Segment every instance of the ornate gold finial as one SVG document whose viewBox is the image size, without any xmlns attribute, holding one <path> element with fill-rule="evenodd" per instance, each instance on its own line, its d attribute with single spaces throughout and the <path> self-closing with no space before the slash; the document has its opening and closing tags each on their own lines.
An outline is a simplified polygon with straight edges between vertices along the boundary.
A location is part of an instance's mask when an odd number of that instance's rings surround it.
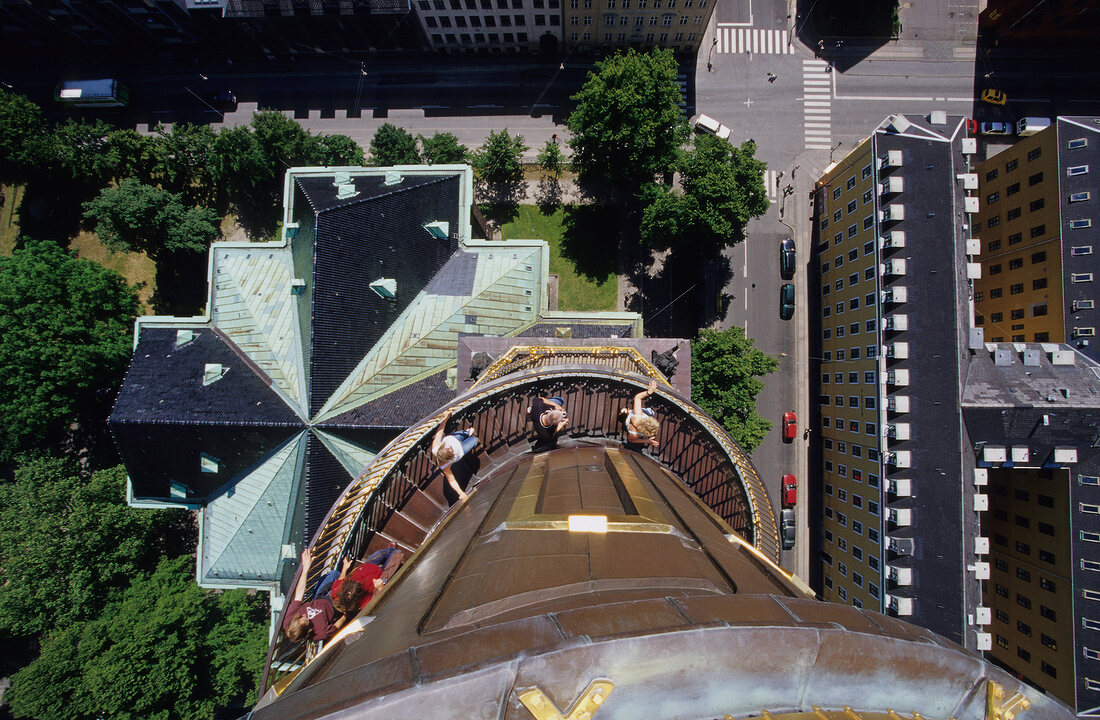
<svg viewBox="0 0 1100 720">
<path fill-rule="evenodd" d="M 529 711 L 536 720 L 589 720 L 608 697 L 614 686 L 610 680 L 594 680 L 582 694 L 573 705 L 568 714 L 564 716 L 542 690 L 536 687 L 518 694 L 519 700 Z"/>
<path fill-rule="evenodd" d="M 1030 702 L 1022 693 L 1018 692 L 1006 700 L 1004 688 L 997 682 L 991 680 L 987 682 L 987 697 L 986 720 L 1013 720 L 1017 714 L 1030 708 Z"/>
</svg>

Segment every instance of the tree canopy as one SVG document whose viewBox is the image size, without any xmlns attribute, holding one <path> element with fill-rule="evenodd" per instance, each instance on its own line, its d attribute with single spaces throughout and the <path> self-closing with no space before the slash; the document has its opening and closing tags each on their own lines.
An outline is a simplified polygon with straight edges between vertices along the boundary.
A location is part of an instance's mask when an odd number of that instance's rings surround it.
<svg viewBox="0 0 1100 720">
<path fill-rule="evenodd" d="M 643 242 L 653 247 L 662 248 L 674 247 L 711 252 L 744 241 L 747 222 L 767 211 L 769 204 L 762 177 L 766 165 L 755 158 L 755 145 L 748 141 L 737 147 L 712 135 L 697 135 L 693 147 L 685 153 L 681 165 L 681 194 L 664 185 L 649 184 L 642 193 L 648 201 L 643 213 L 640 231 Z"/>
<path fill-rule="evenodd" d="M 0 454 L 0 462 L 10 460 L 16 452 L 32 446 L 48 445 L 65 437 L 71 422 L 101 422 L 109 409 L 106 397 L 120 384 L 131 354 L 133 321 L 140 307 L 135 293 L 118 274 L 95 263 L 77 258 L 53 243 L 29 240 L 10 257 L 0 257 Z"/>
<path fill-rule="evenodd" d="M 431 137 L 417 136 L 421 144 L 423 161 L 428 164 L 453 164 L 464 163 L 468 161 L 469 151 L 467 147 L 459 143 L 457 136 L 449 132 L 437 132 Z"/>
<path fill-rule="evenodd" d="M 96 232 L 102 242 L 114 252 L 143 251 L 155 259 L 162 253 L 191 252 L 203 251 L 220 236 L 219 225 L 220 219 L 214 210 L 203 207 L 186 207 L 180 195 L 143 184 L 134 178 L 127 178 L 116 187 L 104 188 L 96 198 L 84 203 L 84 219 Z"/>
<path fill-rule="evenodd" d="M 384 166 L 419 164 L 420 159 L 415 138 L 407 131 L 390 123 L 384 123 L 376 131 L 370 143 L 370 150 L 373 165 Z"/>
<path fill-rule="evenodd" d="M 13 637 L 36 635 L 53 628 L 96 617 L 139 573 L 152 571 L 160 558 L 165 530 L 188 517 L 181 511 L 157 511 L 129 508 L 125 503 L 125 472 L 121 466 L 83 477 L 73 462 L 55 457 L 27 461 L 16 469 L 14 482 L 0 485 L 0 620 L 0 633 Z"/>
<path fill-rule="evenodd" d="M 521 161 L 524 152 L 528 149 L 521 135 L 517 134 L 513 136 L 505 127 L 502 131 L 490 131 L 486 140 L 473 155 L 472 162 L 476 177 L 481 181 L 489 183 L 514 183 L 522 180 L 523 172 Z"/>
<path fill-rule="evenodd" d="M 45 638 L 40 657 L 12 676 L 12 684 L 5 697 L 15 718 L 56 718 L 62 720 L 90 720 L 107 716 L 121 720 L 207 720 L 223 707 L 243 708 L 255 702 L 255 692 L 267 642 L 266 605 L 260 597 L 241 590 L 219 593 L 205 592 L 195 584 L 192 572 L 193 559 L 186 555 L 162 561 L 152 575 L 138 575 L 118 600 L 109 604 L 99 618 L 60 627 Z"/>
<path fill-rule="evenodd" d="M 560 178 L 563 172 L 565 159 L 557 139 L 548 139 L 538 155 L 538 162 L 541 168 L 552 178 Z"/>
<path fill-rule="evenodd" d="M 603 183 L 621 191 L 634 192 L 656 175 L 672 168 L 679 148 L 687 137 L 688 128 L 679 105 L 683 100 L 677 80 L 678 68 L 672 51 L 659 49 L 648 53 L 638 53 L 633 50 L 617 54 L 598 62 L 580 91 L 571 98 L 578 103 L 566 122 L 573 136 L 568 143 L 573 150 L 572 163 L 582 183 Z"/>
<path fill-rule="evenodd" d="M 692 344 L 692 400 L 722 425 L 746 452 L 750 452 L 762 442 L 772 424 L 756 412 L 756 397 L 765 385 L 760 379 L 778 369 L 778 361 L 755 347 L 754 340 L 746 337 L 742 328 L 734 326 L 727 330 L 718 331 L 707 328 L 701 330 L 698 337 Z"/>
<path fill-rule="evenodd" d="M 40 108 L 24 96 L 0 88 L 0 181 L 17 182 L 25 180 L 42 161 L 46 124 Z"/>
</svg>

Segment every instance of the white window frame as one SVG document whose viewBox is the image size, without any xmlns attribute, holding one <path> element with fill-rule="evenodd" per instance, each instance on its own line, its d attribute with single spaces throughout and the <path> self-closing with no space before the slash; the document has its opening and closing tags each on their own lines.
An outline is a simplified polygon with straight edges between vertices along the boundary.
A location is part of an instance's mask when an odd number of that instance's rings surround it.
<svg viewBox="0 0 1100 720">
<path fill-rule="evenodd" d="M 1086 137 L 1070 139 L 1067 144 L 1067 149 L 1080 149 L 1088 146 L 1088 141 Z"/>
<path fill-rule="evenodd" d="M 1074 203 L 1078 202 L 1089 201 L 1091 197 L 1090 191 L 1083 191 L 1081 192 L 1071 193 L 1068 200 L 1069 203 Z"/>
<path fill-rule="evenodd" d="M 1089 170 L 1089 165 L 1085 164 L 1086 165 L 1071 166 L 1067 168 L 1067 176 L 1070 177 L 1086 174 L 1088 174 Z"/>
<path fill-rule="evenodd" d="M 1084 282 L 1091 282 L 1093 279 L 1093 273 L 1071 273 L 1071 282 L 1075 283 Z"/>
</svg>

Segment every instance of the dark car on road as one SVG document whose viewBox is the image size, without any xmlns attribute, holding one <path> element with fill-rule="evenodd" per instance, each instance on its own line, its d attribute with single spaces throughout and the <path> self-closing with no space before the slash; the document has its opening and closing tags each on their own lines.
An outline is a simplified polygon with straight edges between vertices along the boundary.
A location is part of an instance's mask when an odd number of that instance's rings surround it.
<svg viewBox="0 0 1100 720">
<path fill-rule="evenodd" d="M 795 273 L 795 265 L 796 259 L 795 244 L 792 238 L 786 238 L 780 242 L 779 251 L 779 264 L 781 277 L 784 279 L 789 279 L 793 277 Z"/>
<path fill-rule="evenodd" d="M 234 93 L 229 90 L 224 90 L 210 93 L 203 96 L 203 100 L 209 105 L 220 112 L 232 112 L 236 110 L 238 105 L 238 100 Z"/>
<path fill-rule="evenodd" d="M 794 547 L 796 539 L 796 519 L 794 510 L 789 508 L 781 510 L 780 523 L 780 531 L 783 550 L 789 550 Z"/>
<path fill-rule="evenodd" d="M 795 289 L 793 283 L 785 283 L 781 286 L 780 295 L 780 318 L 787 321 L 793 317 L 795 302 Z"/>
</svg>

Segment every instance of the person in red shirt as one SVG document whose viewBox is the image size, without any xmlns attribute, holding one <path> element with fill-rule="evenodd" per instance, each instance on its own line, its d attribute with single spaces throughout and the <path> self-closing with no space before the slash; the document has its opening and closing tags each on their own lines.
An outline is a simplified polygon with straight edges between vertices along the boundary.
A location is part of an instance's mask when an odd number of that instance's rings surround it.
<svg viewBox="0 0 1100 720">
<path fill-rule="evenodd" d="M 288 638 L 293 642 L 299 642 L 308 638 L 314 641 L 324 641 L 333 637 L 346 620 L 346 615 L 338 614 L 331 600 L 327 597 L 321 597 L 304 603 L 305 591 L 312 559 L 311 554 L 307 548 L 302 551 L 301 561 L 302 566 L 297 584 L 291 601 L 284 610 L 282 627 Z"/>
<path fill-rule="evenodd" d="M 404 560 L 404 553 L 394 545 L 372 554 L 349 574 L 347 571 L 353 562 L 349 557 L 345 559 L 340 578 L 333 583 L 331 593 L 332 603 L 336 609 L 347 617 L 355 615 L 369 603 L 375 591 L 391 578 Z"/>
</svg>

